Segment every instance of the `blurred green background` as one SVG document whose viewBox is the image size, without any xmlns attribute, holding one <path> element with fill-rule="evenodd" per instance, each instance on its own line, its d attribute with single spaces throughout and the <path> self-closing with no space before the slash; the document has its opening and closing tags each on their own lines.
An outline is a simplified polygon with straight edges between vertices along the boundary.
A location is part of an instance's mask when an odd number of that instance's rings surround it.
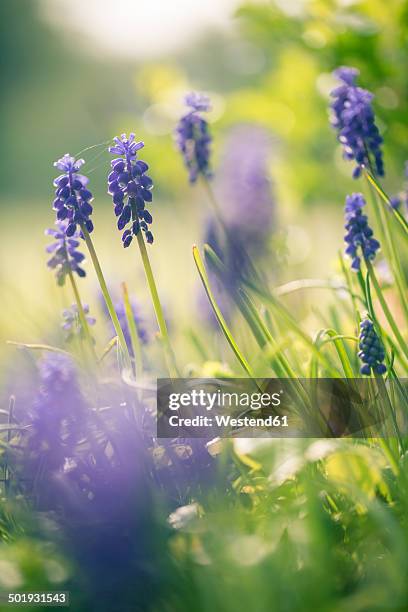
<svg viewBox="0 0 408 612">
<path fill-rule="evenodd" d="M 347 192 L 356 188 L 327 120 L 328 93 L 335 83 L 330 71 L 342 64 L 357 66 L 361 71 L 360 83 L 375 92 L 378 122 L 385 139 L 387 189 L 392 193 L 402 187 L 408 124 L 406 60 L 408 39 L 408 2 L 369 0 L 280 0 L 242 4 L 235 0 L 209 0 L 202 6 L 190 0 L 169 3 L 158 0 L 143 1 L 71 0 L 3 0 L 0 4 L 0 20 L 3 25 L 0 43 L 1 125 L 3 152 L 0 173 L 1 220 L 0 237 L 2 304 L 0 324 L 2 346 L 7 339 L 31 342 L 46 341 L 51 320 L 57 325 L 60 310 L 72 301 L 69 293 L 56 288 L 53 276 L 45 267 L 43 228 L 53 225 L 52 198 L 53 161 L 66 152 L 74 153 L 104 142 L 123 131 L 134 131 L 146 144 L 142 157 L 149 162 L 155 185 L 154 222 L 156 241 L 150 252 L 166 310 L 185 329 L 196 316 L 192 295 L 198 288 L 191 252 L 192 243 L 202 244 L 208 205 L 200 187 L 191 188 L 173 141 L 173 128 L 182 111 L 183 94 L 192 89 L 208 92 L 212 99 L 213 165 L 217 182 L 217 165 L 230 129 L 236 124 L 249 122 L 264 126 L 271 135 L 270 175 L 275 195 L 275 242 L 284 241 L 288 256 L 277 277 L 281 282 L 297 278 L 327 276 L 335 270 L 337 252 L 342 246 L 342 205 Z M 104 269 L 114 291 L 125 278 L 145 308 L 150 309 L 140 262 L 135 250 L 123 251 L 104 184 L 110 158 L 102 145 L 84 152 L 95 198 L 95 242 Z M 85 301 L 95 302 L 96 282 L 89 264 L 87 281 L 80 284 Z"/>
</svg>

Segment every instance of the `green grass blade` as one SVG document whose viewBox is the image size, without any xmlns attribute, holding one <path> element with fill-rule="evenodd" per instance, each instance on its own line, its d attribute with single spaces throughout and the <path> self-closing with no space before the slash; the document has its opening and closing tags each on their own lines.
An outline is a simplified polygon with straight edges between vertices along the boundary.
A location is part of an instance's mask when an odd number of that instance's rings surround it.
<svg viewBox="0 0 408 612">
<path fill-rule="evenodd" d="M 99 362 L 102 362 L 105 358 L 117 344 L 118 340 L 117 336 L 114 336 L 108 343 L 105 347 L 100 358 L 99 357 Z"/>
<path fill-rule="evenodd" d="M 55 352 L 63 354 L 68 356 L 74 359 L 74 355 L 67 351 L 50 345 L 37 343 L 32 344 L 14 341 L 9 340 L 5 342 L 8 344 L 14 346 L 21 349 L 37 350 L 44 351 Z"/>
<path fill-rule="evenodd" d="M 280 317 L 287 326 L 297 336 L 308 346 L 326 368 L 329 375 L 335 377 L 340 377 L 340 372 L 332 364 L 325 354 L 320 352 L 312 340 L 307 333 L 303 331 L 301 327 L 297 323 L 283 305 L 273 296 L 267 293 L 251 283 L 250 281 L 246 281 L 245 284 L 261 297 L 265 301 L 270 304 L 275 311 L 276 315 Z"/>
<path fill-rule="evenodd" d="M 249 364 L 238 347 L 218 306 L 211 290 L 208 277 L 201 257 L 198 248 L 193 245 L 193 256 L 201 280 L 212 308 L 226 339 L 242 367 L 252 379 L 254 375 Z"/>
<path fill-rule="evenodd" d="M 408 358 L 408 347 L 393 317 L 384 297 L 376 276 L 372 265 L 370 261 L 366 261 L 366 264 L 368 272 L 368 280 L 366 284 L 367 292 L 367 298 L 369 302 L 370 312 L 375 321 L 375 316 L 370 293 L 370 279 L 373 285 L 379 302 L 389 325 L 404 355 Z"/>
<path fill-rule="evenodd" d="M 355 377 L 353 369 L 348 356 L 347 352 L 343 343 L 345 339 L 351 339 L 357 343 L 359 339 L 353 336 L 338 335 L 334 329 L 326 329 L 325 334 L 329 336 L 329 340 L 327 340 L 323 343 L 333 342 L 337 351 L 340 360 L 343 368 L 344 373 L 347 378 L 353 378 Z"/>
<path fill-rule="evenodd" d="M 408 236 L 408 223 L 400 211 L 396 209 L 391 206 L 391 202 L 389 197 L 382 188 L 374 176 L 366 169 L 365 174 L 368 181 L 374 188 L 383 200 L 388 206 L 387 212 L 391 212 L 396 218 Z"/>
</svg>

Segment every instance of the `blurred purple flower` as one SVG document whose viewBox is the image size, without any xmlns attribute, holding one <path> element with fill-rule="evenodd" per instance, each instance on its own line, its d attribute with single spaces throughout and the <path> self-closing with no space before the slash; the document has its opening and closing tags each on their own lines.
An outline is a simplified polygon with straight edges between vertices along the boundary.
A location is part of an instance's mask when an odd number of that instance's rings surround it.
<svg viewBox="0 0 408 612">
<path fill-rule="evenodd" d="M 153 243 L 153 236 L 148 227 L 152 222 L 152 217 L 149 211 L 145 208 L 145 204 L 152 202 L 152 193 L 153 181 L 146 173 L 149 167 L 143 160 L 137 160 L 137 151 L 144 147 L 144 142 L 135 142 L 135 134 L 131 133 L 128 139 L 126 134 L 114 138 L 115 145 L 110 147 L 108 152 L 120 156 L 111 161 L 112 170 L 108 177 L 108 193 L 111 194 L 114 206 L 114 214 L 118 217 L 117 226 L 120 231 L 124 230 L 122 237 L 123 247 L 128 247 L 140 230 L 144 231 L 148 243 Z"/>
<path fill-rule="evenodd" d="M 70 308 L 63 310 L 62 315 L 63 321 L 61 325 L 65 332 L 67 332 L 67 339 L 69 339 L 77 333 L 83 336 L 84 332 L 82 328 L 79 316 L 77 304 L 73 303 Z M 89 316 L 89 305 L 83 303 L 83 309 L 87 323 L 92 326 L 96 324 L 96 318 Z"/>
<path fill-rule="evenodd" d="M 380 243 L 373 237 L 373 231 L 368 224 L 368 217 L 361 212 L 366 203 L 361 193 L 354 193 L 346 197 L 345 212 L 345 227 L 347 231 L 344 239 L 347 245 L 345 252 L 352 260 L 351 268 L 355 271 L 360 271 L 361 261 L 359 254 L 360 250 L 364 259 L 370 261 L 374 260 L 377 251 L 380 247 Z"/>
<path fill-rule="evenodd" d="M 338 140 L 342 145 L 345 159 L 353 160 L 357 163 L 353 173 L 353 178 L 359 177 L 361 173 L 361 167 L 365 166 L 372 171 L 374 171 L 380 176 L 384 176 L 384 170 L 381 146 L 383 140 L 375 123 L 375 117 L 372 107 L 373 94 L 366 90 L 357 86 L 356 79 L 359 74 L 358 69 L 347 67 L 341 67 L 334 71 L 334 76 L 343 83 L 330 93 L 334 100 L 330 106 L 332 111 L 331 124 L 338 134 Z"/>
<path fill-rule="evenodd" d="M 130 298 L 130 302 L 133 316 L 138 334 L 139 339 L 142 344 L 147 344 L 149 340 L 149 337 L 145 323 L 140 314 L 140 307 L 134 299 Z M 130 332 L 128 324 L 124 305 L 122 301 L 117 301 L 114 305 L 119 321 L 125 337 L 129 352 L 133 358 L 133 351 Z M 109 322 L 112 332 L 116 335 L 115 331 L 104 300 L 101 300 L 103 311 Z"/>
<path fill-rule="evenodd" d="M 260 126 L 247 124 L 238 126 L 232 129 L 226 140 L 216 186 L 224 220 L 234 236 L 238 236 L 248 249 L 262 248 L 264 239 L 270 235 L 272 225 L 274 220 L 275 208 L 268 168 L 271 150 L 271 138 L 267 131 Z"/>
<path fill-rule="evenodd" d="M 90 203 L 93 199 L 93 195 L 87 188 L 89 179 L 85 176 L 77 172 L 85 162 L 83 159 L 76 160 L 73 156 L 66 154 L 54 163 L 54 166 L 63 172 L 54 180 L 55 192 L 55 198 L 53 203 L 53 207 L 56 212 L 57 221 L 67 220 L 67 224 L 64 230 L 68 238 L 74 235 L 78 226 L 83 227 L 90 233 L 93 231 L 93 224 L 90 218 L 93 209 Z"/>
<path fill-rule="evenodd" d="M 268 165 L 271 151 L 271 138 L 267 131 L 258 125 L 245 124 L 233 128 L 226 140 L 216 184 L 217 197 L 222 206 L 222 213 L 226 232 L 220 232 L 218 224 L 214 219 L 208 220 L 205 227 L 204 242 L 208 244 L 223 262 L 225 269 L 222 279 L 210 273 L 213 289 L 224 316 L 229 316 L 233 305 L 233 296 L 244 279 L 250 277 L 254 281 L 254 269 L 251 258 L 259 256 L 263 251 L 273 229 L 276 209 L 270 182 Z M 200 300 L 201 309 L 207 318 L 214 321 L 214 315 L 209 312 L 208 301 Z"/>
<path fill-rule="evenodd" d="M 191 183 L 195 183 L 200 174 L 206 178 L 210 178 L 211 174 L 209 166 L 210 154 L 210 144 L 212 140 L 208 127 L 208 122 L 198 113 L 210 110 L 210 101 L 208 97 L 195 92 L 191 92 L 185 96 L 185 103 L 191 110 L 181 118 L 175 132 L 177 146 L 182 155 L 185 165 L 189 172 L 189 179 Z"/>
<path fill-rule="evenodd" d="M 57 228 L 50 228 L 45 230 L 45 234 L 53 237 L 54 241 L 46 247 L 46 252 L 53 255 L 47 262 L 48 267 L 54 270 L 57 280 L 58 285 L 64 285 L 67 274 L 71 271 L 76 273 L 81 277 L 85 277 L 86 273 L 79 264 L 84 261 L 85 257 L 78 249 L 80 243 L 78 242 L 79 232 L 75 232 L 72 236 L 67 238 L 66 233 L 67 221 L 56 221 Z"/>
<path fill-rule="evenodd" d="M 30 424 L 28 447 L 30 454 L 37 457 L 42 456 L 48 470 L 55 470 L 63 466 L 66 458 L 72 456 L 76 445 L 82 434 L 86 409 L 86 405 L 79 387 L 76 368 L 71 358 L 61 353 L 50 352 L 39 362 L 39 389 L 36 396 L 29 414 Z"/>
<path fill-rule="evenodd" d="M 400 196 L 392 196 L 390 199 L 390 204 L 391 208 L 395 209 L 399 209 L 402 201 Z"/>
</svg>

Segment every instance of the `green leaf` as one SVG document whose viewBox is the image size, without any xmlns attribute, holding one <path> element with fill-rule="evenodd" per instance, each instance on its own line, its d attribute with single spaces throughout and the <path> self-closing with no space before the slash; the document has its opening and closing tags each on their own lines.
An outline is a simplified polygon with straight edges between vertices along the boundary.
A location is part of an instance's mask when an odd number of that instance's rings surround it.
<svg viewBox="0 0 408 612">
<path fill-rule="evenodd" d="M 225 337 L 239 362 L 243 368 L 251 378 L 255 378 L 250 366 L 240 350 L 218 306 L 211 290 L 209 280 L 201 257 L 198 249 L 194 244 L 193 249 L 193 256 L 199 275 L 208 298 L 218 322 Z"/>
</svg>

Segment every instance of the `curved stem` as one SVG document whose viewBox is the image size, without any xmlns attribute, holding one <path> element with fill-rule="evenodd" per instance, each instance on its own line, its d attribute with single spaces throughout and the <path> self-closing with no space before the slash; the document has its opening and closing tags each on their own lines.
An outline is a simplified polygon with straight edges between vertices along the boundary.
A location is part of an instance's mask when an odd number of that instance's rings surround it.
<svg viewBox="0 0 408 612">
<path fill-rule="evenodd" d="M 250 378 L 255 379 L 255 376 L 248 362 L 240 350 L 222 314 L 212 293 L 205 268 L 198 249 L 197 246 L 193 245 L 193 257 L 199 274 L 208 298 L 218 322 L 225 336 L 225 337 L 239 362 Z"/>
<path fill-rule="evenodd" d="M 100 264 L 91 238 L 87 230 L 84 226 L 80 226 L 91 257 L 103 296 L 110 316 L 116 332 L 124 357 L 127 367 L 131 370 L 131 360 L 125 338 L 116 312 L 106 284 Z"/>
</svg>

